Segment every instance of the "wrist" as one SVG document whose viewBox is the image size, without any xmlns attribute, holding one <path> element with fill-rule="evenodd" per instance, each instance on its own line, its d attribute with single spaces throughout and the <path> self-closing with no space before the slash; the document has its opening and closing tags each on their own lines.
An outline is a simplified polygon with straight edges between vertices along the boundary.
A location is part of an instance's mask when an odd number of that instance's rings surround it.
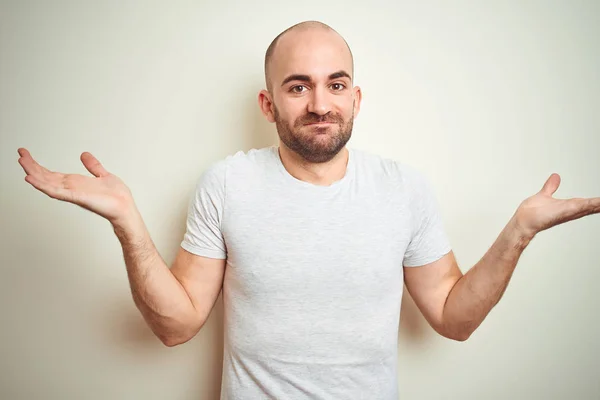
<svg viewBox="0 0 600 400">
<path fill-rule="evenodd" d="M 131 205 L 128 209 L 115 218 L 110 220 L 112 226 L 115 233 L 121 242 L 122 240 L 129 238 L 134 238 L 143 233 L 144 225 L 143 220 L 139 212 L 135 206 Z"/>
<path fill-rule="evenodd" d="M 511 219 L 508 225 L 508 229 L 510 236 L 515 247 L 523 249 L 532 241 L 535 236 L 535 232 L 527 229 L 520 222 L 516 213 Z"/>
</svg>

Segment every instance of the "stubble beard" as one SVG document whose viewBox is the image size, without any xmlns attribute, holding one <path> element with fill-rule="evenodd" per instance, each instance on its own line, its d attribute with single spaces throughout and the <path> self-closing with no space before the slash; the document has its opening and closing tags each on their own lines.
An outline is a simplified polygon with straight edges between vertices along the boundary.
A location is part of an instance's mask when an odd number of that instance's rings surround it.
<svg viewBox="0 0 600 400">
<path fill-rule="evenodd" d="M 290 124 L 288 120 L 282 119 L 276 107 L 274 107 L 274 117 L 279 138 L 290 149 L 301 157 L 306 161 L 312 163 L 324 163 L 329 161 L 335 157 L 344 147 L 350 139 L 352 134 L 354 114 L 346 121 L 338 114 L 328 114 L 321 116 L 313 113 L 307 114 L 295 120 L 293 127 Z M 322 127 L 311 127 L 305 125 L 308 123 L 313 123 L 315 122 L 331 122 L 334 124 Z"/>
</svg>

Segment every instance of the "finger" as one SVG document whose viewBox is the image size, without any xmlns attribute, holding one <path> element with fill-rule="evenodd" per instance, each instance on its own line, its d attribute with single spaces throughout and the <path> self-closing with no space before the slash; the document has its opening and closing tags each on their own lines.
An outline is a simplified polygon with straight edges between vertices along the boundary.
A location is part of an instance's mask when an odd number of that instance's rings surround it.
<svg viewBox="0 0 600 400">
<path fill-rule="evenodd" d="M 81 160 L 84 165 L 88 171 L 96 177 L 101 177 L 109 175 L 109 174 L 102 165 L 92 154 L 88 152 L 84 152 L 81 156 Z"/>
<path fill-rule="evenodd" d="M 18 152 L 21 156 L 18 161 L 19 163 L 27 174 L 40 174 L 44 172 L 50 172 L 35 161 L 27 150 L 23 148 L 19 148 Z"/>
<path fill-rule="evenodd" d="M 70 197 L 70 192 L 67 190 L 47 182 L 48 181 L 41 180 L 32 175 L 25 176 L 25 181 L 29 183 L 37 189 L 52 198 L 62 200 L 68 201 Z"/>
<path fill-rule="evenodd" d="M 547 180 L 541 190 L 541 192 L 549 196 L 551 196 L 555 193 L 559 186 L 561 182 L 561 179 L 559 174 L 553 173 Z"/>
</svg>

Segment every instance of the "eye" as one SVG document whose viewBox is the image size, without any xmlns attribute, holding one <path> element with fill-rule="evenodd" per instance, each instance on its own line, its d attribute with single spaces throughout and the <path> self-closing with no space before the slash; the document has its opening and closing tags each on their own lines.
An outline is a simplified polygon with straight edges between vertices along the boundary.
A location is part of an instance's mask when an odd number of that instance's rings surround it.
<svg viewBox="0 0 600 400">
<path fill-rule="evenodd" d="M 340 91 L 344 89 L 345 87 L 345 85 L 341 83 L 335 83 L 331 85 L 331 86 L 334 91 Z"/>
<path fill-rule="evenodd" d="M 296 85 L 291 88 L 291 92 L 300 94 L 301 93 L 302 93 L 306 90 L 301 90 L 302 88 L 305 89 L 307 88 L 303 85 Z"/>
</svg>

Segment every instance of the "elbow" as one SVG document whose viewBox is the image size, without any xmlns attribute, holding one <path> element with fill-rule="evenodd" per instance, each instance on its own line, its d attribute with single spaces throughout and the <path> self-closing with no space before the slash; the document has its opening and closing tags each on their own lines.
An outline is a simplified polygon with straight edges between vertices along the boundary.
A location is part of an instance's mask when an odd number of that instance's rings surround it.
<svg viewBox="0 0 600 400">
<path fill-rule="evenodd" d="M 471 333 L 459 333 L 461 334 L 447 335 L 446 337 L 452 340 L 460 342 L 464 342 L 464 341 L 468 340 L 471 335 Z"/>
<path fill-rule="evenodd" d="M 168 336 L 162 335 L 164 336 L 159 336 L 160 341 L 167 347 L 174 347 L 185 343 L 192 339 L 192 337 L 172 336 Z"/>
<path fill-rule="evenodd" d="M 194 338 L 199 331 L 202 325 L 194 324 L 186 324 L 176 329 L 160 330 L 162 331 L 155 332 L 156 335 L 162 343 L 164 345 L 167 347 L 173 347 L 181 345 L 189 341 Z"/>
<path fill-rule="evenodd" d="M 438 329 L 437 332 L 442 336 L 449 339 L 460 342 L 463 342 L 469 339 L 473 332 L 473 330 L 466 327 L 462 329 Z"/>
<path fill-rule="evenodd" d="M 470 333 L 454 333 L 442 332 L 438 332 L 440 335 L 448 339 L 460 342 L 463 342 L 470 338 Z"/>
<path fill-rule="evenodd" d="M 196 334 L 199 330 L 185 330 L 187 331 L 175 332 L 174 331 L 157 334 L 157 336 L 162 343 L 167 347 L 173 347 L 184 344 L 192 339 Z"/>
<path fill-rule="evenodd" d="M 197 334 L 204 324 L 206 319 L 194 313 L 187 312 L 169 316 L 163 316 L 150 312 L 145 308 L 139 307 L 143 317 L 154 335 L 167 347 L 174 347 L 185 343 L 191 340 Z"/>
</svg>

